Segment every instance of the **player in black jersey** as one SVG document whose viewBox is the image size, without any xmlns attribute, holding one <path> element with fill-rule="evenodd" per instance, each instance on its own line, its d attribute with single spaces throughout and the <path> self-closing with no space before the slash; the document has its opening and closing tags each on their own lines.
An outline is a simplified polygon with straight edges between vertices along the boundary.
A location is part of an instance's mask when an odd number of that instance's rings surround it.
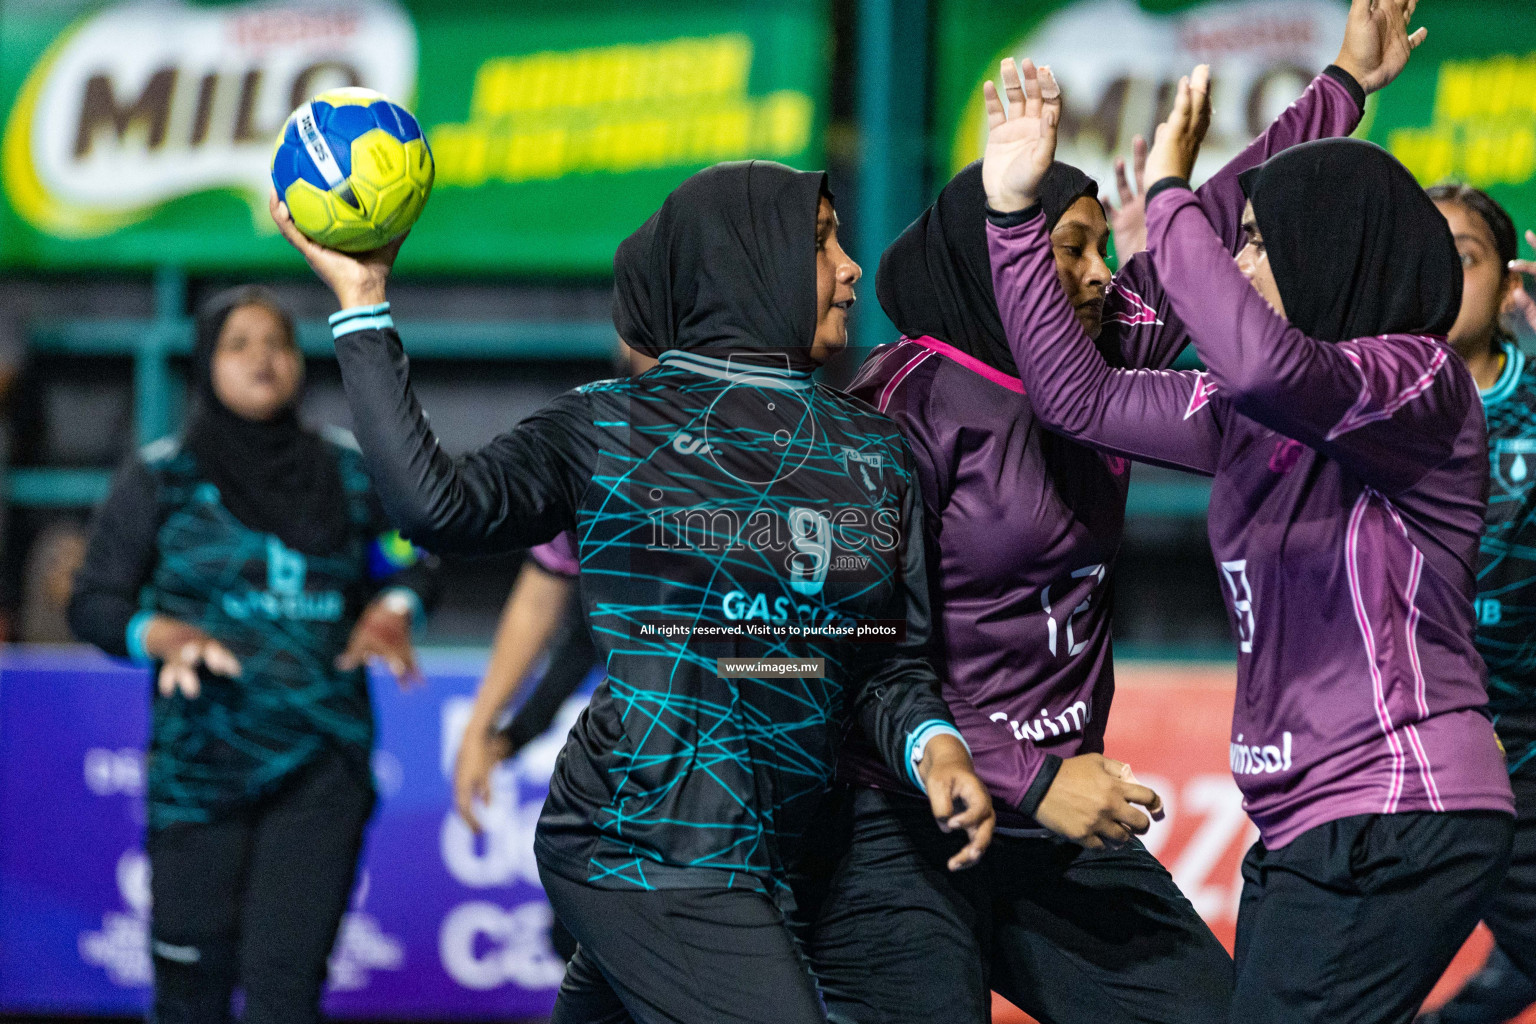
<svg viewBox="0 0 1536 1024">
<path fill-rule="evenodd" d="M 215 296 L 201 312 L 193 361 L 193 406 L 182 435 L 157 442 L 126 462 L 99 514 L 70 607 L 70 624 L 79 638 L 158 670 L 147 772 L 155 1022 L 229 1022 L 232 989 L 241 985 L 249 1024 L 317 1022 L 326 961 L 348 900 L 374 793 L 370 763 L 374 727 L 363 661 L 376 656 L 390 663 L 403 685 L 417 675 L 409 633 L 431 591 L 432 575 L 388 524 L 355 445 L 341 432 L 309 430 L 296 415 L 304 369 L 289 315 L 270 292 L 246 287 Z"/>
<path fill-rule="evenodd" d="M 1517 261 L 1517 233 L 1508 213 L 1484 191 L 1461 184 L 1442 184 L 1427 190 L 1451 226 L 1464 271 L 1463 303 L 1448 340 L 1472 371 L 1483 401 L 1487 423 L 1491 479 L 1478 574 L 1476 645 L 1488 668 L 1489 709 L 1508 765 L 1518 813 L 1515 841 L 1506 879 L 1484 916 L 1499 945 L 1485 972 L 1464 988 L 1449 1004 L 1424 1018 L 1437 1024 L 1500 1024 L 1536 1000 L 1536 370 L 1500 320 L 1523 297 L 1520 270 L 1536 271 L 1536 265 Z M 1536 247 L 1536 233 L 1527 232 L 1527 240 Z"/>
<path fill-rule="evenodd" d="M 608 672 L 557 761 L 534 847 L 553 908 L 581 942 L 555 1010 L 555 1021 L 593 1021 L 596 1005 L 583 1001 L 610 989 L 639 1023 L 714 1021 L 813 1024 L 826 1016 L 785 922 L 794 902 L 787 879 L 830 781 L 843 733 L 855 720 L 904 783 L 927 791 L 934 816 L 973 835 L 950 867 L 975 863 L 990 837 L 992 810 L 925 656 L 930 628 L 919 497 L 910 454 L 896 426 L 863 403 L 811 381 L 811 369 L 846 344 L 846 318 L 859 268 L 841 251 L 825 177 L 759 161 L 711 167 L 686 180 L 616 257 L 616 327 L 628 344 L 661 360 L 648 374 L 577 388 L 476 452 L 456 461 L 442 453 L 410 389 L 405 355 L 383 297 L 396 246 L 357 258 L 319 248 L 299 234 L 274 196 L 277 224 L 338 296 L 337 353 L 361 445 L 405 534 L 433 549 L 486 552 L 547 542 L 564 530 L 577 536 L 582 602 Z"/>
</svg>

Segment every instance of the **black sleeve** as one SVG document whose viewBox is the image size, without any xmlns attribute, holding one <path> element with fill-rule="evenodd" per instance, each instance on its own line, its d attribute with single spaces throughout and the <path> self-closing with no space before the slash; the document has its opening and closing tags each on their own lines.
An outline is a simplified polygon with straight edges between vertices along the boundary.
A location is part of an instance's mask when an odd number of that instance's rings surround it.
<svg viewBox="0 0 1536 1024">
<path fill-rule="evenodd" d="M 1027 816 L 1034 817 L 1039 805 L 1049 790 L 1062 765 L 1062 757 L 1052 754 L 1046 754 L 1033 782 L 1019 803 L 1018 809 Z"/>
<path fill-rule="evenodd" d="M 405 537 L 433 551 L 483 554 L 537 545 L 574 526 L 576 509 L 597 461 L 597 444 L 586 395 L 570 391 L 484 447 L 455 461 L 442 450 L 410 388 L 408 360 L 394 328 L 371 328 L 343 334 L 334 342 L 355 432 L 384 507 Z"/>
<path fill-rule="evenodd" d="M 135 456 L 116 473 L 107 499 L 95 516 L 84 562 L 76 577 L 68 611 L 69 626 L 77 637 L 117 657 L 130 657 L 128 642 L 128 627 L 139 608 L 137 596 L 153 571 L 157 557 L 156 538 L 160 525 L 156 482 L 146 463 Z"/>
<path fill-rule="evenodd" d="M 879 751 L 884 761 L 900 777 L 916 782 L 910 758 L 914 745 L 937 727 L 944 733 L 960 736 L 948 707 L 939 694 L 939 682 L 928 650 L 931 630 L 931 617 L 926 569 L 922 503 L 917 497 L 917 478 L 914 473 L 903 500 L 901 520 L 900 577 L 896 582 L 894 598 L 882 618 L 905 621 L 906 637 L 897 643 L 870 643 L 853 645 L 856 690 L 854 720 Z"/>
<path fill-rule="evenodd" d="M 380 591 L 399 587 L 413 591 L 422 603 L 422 612 L 429 614 L 435 609 L 441 592 L 439 563 L 435 556 L 423 553 L 415 564 L 388 577 L 381 582 Z"/>
<path fill-rule="evenodd" d="M 1333 78 L 1346 88 L 1359 108 L 1363 111 L 1365 106 L 1367 97 L 1363 87 L 1349 72 L 1335 65 L 1329 65 L 1324 69 L 1323 73 Z"/>
</svg>

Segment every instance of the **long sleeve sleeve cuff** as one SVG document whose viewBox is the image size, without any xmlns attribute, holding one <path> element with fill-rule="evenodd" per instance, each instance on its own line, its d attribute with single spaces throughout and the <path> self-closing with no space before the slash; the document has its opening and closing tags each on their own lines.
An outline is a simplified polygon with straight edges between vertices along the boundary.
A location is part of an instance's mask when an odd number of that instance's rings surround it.
<svg viewBox="0 0 1536 1024">
<path fill-rule="evenodd" d="M 1045 754 L 1043 762 L 1033 782 L 1018 805 L 1018 810 L 1032 818 L 1053 782 L 1062 764 L 1062 758 L 1052 754 Z"/>
<path fill-rule="evenodd" d="M 1329 65 L 1322 73 L 1337 81 L 1347 89 L 1359 108 L 1363 111 L 1366 100 L 1366 94 L 1361 84 L 1347 71 L 1336 65 Z"/>
<path fill-rule="evenodd" d="M 156 613 L 147 609 L 133 615 L 128 624 L 126 631 L 126 644 L 129 657 L 136 665 L 147 666 L 153 663 L 153 659 L 145 647 L 145 638 L 150 624 Z"/>
<path fill-rule="evenodd" d="M 392 610 L 396 608 L 410 615 L 413 630 L 418 633 L 426 627 L 427 618 L 424 603 L 418 593 L 410 587 L 398 585 L 387 588 L 380 594 L 379 599 Z"/>
<path fill-rule="evenodd" d="M 1147 189 L 1144 198 L 1144 203 L 1149 204 L 1155 196 L 1164 191 L 1175 188 L 1190 190 L 1191 186 L 1188 179 L 1176 176 L 1170 176 L 1160 179 Z"/>
<path fill-rule="evenodd" d="M 906 763 L 911 780 L 920 791 L 926 793 L 926 787 L 919 774 L 918 767 L 925 755 L 928 743 L 934 738 L 941 735 L 950 735 L 959 740 L 969 753 L 970 749 L 960 732 L 950 722 L 934 719 L 922 723 L 908 736 L 906 746 Z"/>
<path fill-rule="evenodd" d="M 372 305 L 347 308 L 331 315 L 329 321 L 334 338 L 340 338 L 346 334 L 361 330 L 393 328 L 393 323 L 388 302 Z"/>
<path fill-rule="evenodd" d="M 1020 210 L 1006 213 L 997 211 L 988 206 L 986 208 L 986 215 L 989 222 L 1000 228 L 1010 228 L 1019 226 L 1038 216 L 1043 216 L 1043 205 L 1038 201 Z"/>
</svg>

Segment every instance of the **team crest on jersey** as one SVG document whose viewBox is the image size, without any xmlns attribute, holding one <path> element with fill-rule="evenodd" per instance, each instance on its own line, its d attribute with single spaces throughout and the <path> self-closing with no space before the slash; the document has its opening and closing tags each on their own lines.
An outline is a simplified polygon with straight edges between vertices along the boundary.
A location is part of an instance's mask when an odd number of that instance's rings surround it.
<svg viewBox="0 0 1536 1024">
<path fill-rule="evenodd" d="M 859 480 L 871 494 L 880 492 L 879 474 L 883 464 L 883 455 L 879 453 L 864 454 L 847 447 L 841 447 L 840 460 L 851 477 Z"/>
<path fill-rule="evenodd" d="M 1513 496 L 1524 494 L 1536 477 L 1536 438 L 1506 438 L 1495 441 L 1492 462 L 1492 475 L 1496 483 Z"/>
</svg>

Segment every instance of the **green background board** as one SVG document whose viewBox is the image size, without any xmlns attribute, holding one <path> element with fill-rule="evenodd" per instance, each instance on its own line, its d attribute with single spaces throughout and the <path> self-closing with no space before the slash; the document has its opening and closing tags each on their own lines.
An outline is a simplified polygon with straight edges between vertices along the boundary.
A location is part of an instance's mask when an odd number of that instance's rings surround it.
<svg viewBox="0 0 1536 1024">
<path fill-rule="evenodd" d="M 1371 98 L 1361 135 L 1393 151 L 1427 185 L 1453 176 L 1484 188 L 1509 209 L 1519 228 L 1536 227 L 1536 4 L 1501 0 L 1434 0 L 1419 5 L 1413 24 L 1429 28 L 1428 39 L 1396 82 Z M 1048 19 L 1078 4 L 1081 0 L 1037 0 L 1027 5 L 1000 4 L 987 0 L 936 0 L 934 102 L 930 157 L 935 191 L 952 174 L 966 145 L 956 142 L 963 125 L 969 124 L 968 107 L 986 74 L 996 74 L 996 61 L 1010 53 L 1024 55 L 1020 47 Z M 1139 0 L 1140 9 L 1150 14 L 1176 16 L 1214 5 L 1202 0 Z M 1119 34 L 1106 24 L 1098 46 L 1115 48 Z M 1101 180 L 1101 188 L 1113 196 L 1113 182 Z M 1149 139 L 1154 121 L 1139 128 Z M 1256 0 L 1255 8 L 1269 8 L 1268 0 Z M 1521 255 L 1530 255 L 1530 247 L 1521 241 Z M 1339 41 L 1329 41 L 1330 52 L 1335 52 Z M 1121 151 L 1129 159 L 1129 139 Z M 1201 165 L 1196 176 L 1214 168 Z"/>
<path fill-rule="evenodd" d="M 751 39 L 750 72 L 742 96 L 679 98 L 646 108 L 668 117 L 687 117 L 691 106 L 737 102 L 762 105 L 771 95 L 788 96 L 791 119 L 805 129 L 782 132 L 775 152 L 758 148 L 735 156 L 770 156 L 802 169 L 822 167 L 830 48 L 830 20 L 826 0 L 777 0 L 773 3 L 563 1 L 559 3 L 406 3 L 419 55 L 412 107 L 430 141 L 441 127 L 467 123 L 478 72 L 488 59 L 720 36 Z M 437 186 L 399 261 L 403 271 L 580 275 L 606 275 L 616 244 L 656 209 L 666 194 L 691 172 L 727 156 L 686 160 L 664 158 L 640 169 L 570 171 L 553 178 L 459 184 L 440 154 Z M 8 171 L 5 202 L 0 203 L 0 266 L 31 269 L 138 268 L 174 263 L 195 271 L 294 269 L 295 254 L 265 224 L 265 200 L 248 187 L 211 188 L 161 201 L 140 221 L 94 237 L 59 237 L 18 215 Z M 29 0 L 0 1 L 0 91 L 6 118 L 14 116 L 18 91 L 49 45 L 69 29 L 113 5 L 52 4 Z M 631 115 L 620 103 L 571 114 L 572 119 Z M 236 5 L 198 4 L 191 10 L 227 9 Z M 784 139 L 800 140 L 786 152 Z"/>
</svg>

